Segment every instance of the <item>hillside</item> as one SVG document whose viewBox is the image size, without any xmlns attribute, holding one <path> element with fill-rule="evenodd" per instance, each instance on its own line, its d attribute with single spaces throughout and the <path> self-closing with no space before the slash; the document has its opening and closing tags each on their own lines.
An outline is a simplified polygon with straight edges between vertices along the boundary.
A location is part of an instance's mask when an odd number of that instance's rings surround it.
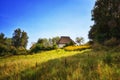
<svg viewBox="0 0 120 80">
<path fill-rule="evenodd" d="M 107 52 L 103 51 L 95 52 L 88 49 L 89 50 L 79 51 L 72 51 L 56 50 L 43 52 L 39 54 L 29 55 L 24 55 L 16 56 L 5 58 L 0 58 L 0 76 L 0 80 L 120 80 L 120 63 L 119 65 L 120 59 L 120 53 L 118 52 Z"/>
</svg>

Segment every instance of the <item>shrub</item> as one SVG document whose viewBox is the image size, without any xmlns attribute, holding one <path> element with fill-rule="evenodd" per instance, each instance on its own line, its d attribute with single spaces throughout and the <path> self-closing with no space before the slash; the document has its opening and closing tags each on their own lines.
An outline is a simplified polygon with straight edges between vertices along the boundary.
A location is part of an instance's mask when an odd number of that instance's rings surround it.
<svg viewBox="0 0 120 80">
<path fill-rule="evenodd" d="M 36 53 L 42 51 L 46 51 L 56 49 L 58 48 L 56 44 L 52 46 L 43 46 L 45 45 L 38 43 L 40 44 L 34 44 L 30 49 L 29 53 Z"/>
<path fill-rule="evenodd" d="M 75 43 L 71 41 L 71 42 L 66 44 L 64 47 L 70 46 L 74 46 Z"/>
<path fill-rule="evenodd" d="M 42 50 L 43 49 L 45 48 L 41 45 L 43 44 L 34 44 L 30 49 L 30 53 L 36 53 Z"/>
<path fill-rule="evenodd" d="M 112 47 L 109 47 L 109 51 L 112 52 L 120 52 L 120 45 Z"/>
<path fill-rule="evenodd" d="M 8 54 L 9 49 L 6 45 L 2 44 L 0 44 L 0 56 L 3 56 Z"/>
<path fill-rule="evenodd" d="M 57 45 L 53 45 L 53 49 L 57 49 L 59 47 Z"/>
<path fill-rule="evenodd" d="M 94 43 L 92 46 L 92 47 L 94 51 L 102 50 L 103 48 L 102 49 L 103 46 L 98 43 Z"/>
<path fill-rule="evenodd" d="M 92 49 L 95 51 L 108 51 L 110 49 L 106 46 L 103 46 L 103 45 L 95 42 L 92 46 Z"/>
<path fill-rule="evenodd" d="M 14 46 L 10 46 L 10 48 L 9 52 L 13 55 L 22 55 L 27 54 L 27 50 L 23 47 L 15 48 Z"/>
<path fill-rule="evenodd" d="M 23 47 L 19 47 L 17 50 L 18 52 L 17 53 L 18 55 L 22 55 L 27 54 L 27 50 Z"/>
<path fill-rule="evenodd" d="M 19 52 L 17 50 L 14 46 L 10 46 L 10 51 L 9 52 L 14 55 L 15 55 Z"/>
<path fill-rule="evenodd" d="M 104 42 L 104 45 L 110 47 L 118 46 L 120 42 L 118 42 L 120 41 L 115 38 L 112 38 Z"/>
</svg>

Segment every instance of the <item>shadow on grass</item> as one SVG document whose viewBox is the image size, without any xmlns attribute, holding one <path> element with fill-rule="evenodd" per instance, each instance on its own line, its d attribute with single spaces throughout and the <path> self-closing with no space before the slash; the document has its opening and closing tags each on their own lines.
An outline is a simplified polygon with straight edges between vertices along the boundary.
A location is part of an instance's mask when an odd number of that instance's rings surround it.
<svg viewBox="0 0 120 80">
<path fill-rule="evenodd" d="M 93 58 L 89 58 L 93 55 L 89 55 L 86 53 L 82 54 L 77 54 L 73 56 L 59 58 L 57 59 L 50 60 L 44 63 L 40 64 L 36 63 L 35 66 L 25 70 L 20 73 L 21 74 L 17 75 L 16 76 L 16 77 L 14 77 L 15 75 L 12 77 L 16 79 L 17 77 L 21 80 L 69 80 L 67 79 L 72 80 L 79 80 L 90 79 L 88 78 L 92 77 L 90 78 L 95 77 L 99 76 L 95 74 L 97 73 L 95 72 L 91 73 L 95 75 L 93 76 L 88 77 L 85 75 L 88 75 L 90 70 L 95 71 L 95 67 L 97 66 L 97 60 L 93 60 Z"/>
<path fill-rule="evenodd" d="M 103 59 L 101 58 L 103 54 L 98 54 L 91 52 L 86 52 L 83 54 L 77 54 L 72 56 L 59 58 L 57 59 L 50 60 L 44 63 L 40 64 L 36 63 L 35 66 L 30 68 L 23 71 L 18 74 L 14 74 L 13 76 L 6 77 L 0 80 L 96 80 L 105 79 L 109 80 L 110 79 L 114 79 L 118 80 L 120 79 L 119 75 L 120 73 L 116 73 L 113 69 L 114 72 L 110 74 L 111 73 L 107 73 L 110 75 L 107 76 L 106 77 L 101 74 L 99 72 L 100 59 L 101 60 Z M 102 68 L 101 66 L 101 69 L 104 68 L 104 63 L 100 65 L 103 66 Z M 110 70 L 112 70 L 111 67 Z M 104 75 L 104 73 L 102 74 Z"/>
</svg>

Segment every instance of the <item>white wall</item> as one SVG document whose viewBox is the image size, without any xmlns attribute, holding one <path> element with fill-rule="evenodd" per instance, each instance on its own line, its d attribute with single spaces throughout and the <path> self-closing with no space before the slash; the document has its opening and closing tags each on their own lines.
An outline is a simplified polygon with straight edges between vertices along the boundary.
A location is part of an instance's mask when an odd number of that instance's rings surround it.
<svg viewBox="0 0 120 80">
<path fill-rule="evenodd" d="M 65 46 L 65 44 L 58 44 L 58 47 L 61 48 Z"/>
</svg>

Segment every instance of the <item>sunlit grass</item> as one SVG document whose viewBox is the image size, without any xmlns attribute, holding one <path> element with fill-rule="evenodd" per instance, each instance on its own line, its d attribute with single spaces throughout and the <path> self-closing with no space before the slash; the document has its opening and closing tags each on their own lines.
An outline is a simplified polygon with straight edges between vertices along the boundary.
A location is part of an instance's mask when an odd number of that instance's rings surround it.
<svg viewBox="0 0 120 80">
<path fill-rule="evenodd" d="M 114 60 L 115 56 L 116 56 L 120 56 L 120 53 L 111 53 L 103 51 L 96 52 L 92 51 L 88 51 L 83 54 L 78 54 L 66 57 L 59 58 L 51 60 L 48 61 L 39 65 L 34 69 L 30 69 L 26 71 L 22 72 L 26 75 L 24 77 L 22 74 L 22 79 L 27 80 L 27 79 L 32 80 L 63 80 L 120 80 L 120 64 L 118 64 L 120 59 Z M 107 55 L 110 54 L 110 56 L 114 56 L 109 58 L 108 59 Z M 107 62 L 105 61 L 110 60 L 111 58 L 111 62 Z"/>
<path fill-rule="evenodd" d="M 65 47 L 65 50 L 70 51 L 79 51 L 87 49 L 90 49 L 92 47 L 89 45 L 82 45 L 78 46 L 69 46 Z"/>
<path fill-rule="evenodd" d="M 22 55 L 9 57 L 0 59 L 0 80 L 120 80 L 120 63 L 120 52 L 113 52 L 99 51 L 95 52 L 90 49 L 85 50 L 81 51 L 65 51 L 61 49 L 57 49 L 59 50 L 55 50 L 43 52 L 37 54 L 29 55 Z"/>
<path fill-rule="evenodd" d="M 32 67 L 33 68 L 37 66 L 37 65 L 48 61 L 51 60 L 59 58 L 64 57 L 70 56 L 83 53 L 84 52 L 89 51 L 91 50 L 86 50 L 79 52 L 81 51 L 73 51 L 69 52 L 59 49 L 55 50 L 49 51 L 38 53 L 39 54 L 29 55 L 23 55 L 8 57 L 4 58 L 0 58 L 0 79 L 4 79 L 4 77 L 10 77 L 10 76 L 19 74 L 23 71 Z"/>
</svg>

